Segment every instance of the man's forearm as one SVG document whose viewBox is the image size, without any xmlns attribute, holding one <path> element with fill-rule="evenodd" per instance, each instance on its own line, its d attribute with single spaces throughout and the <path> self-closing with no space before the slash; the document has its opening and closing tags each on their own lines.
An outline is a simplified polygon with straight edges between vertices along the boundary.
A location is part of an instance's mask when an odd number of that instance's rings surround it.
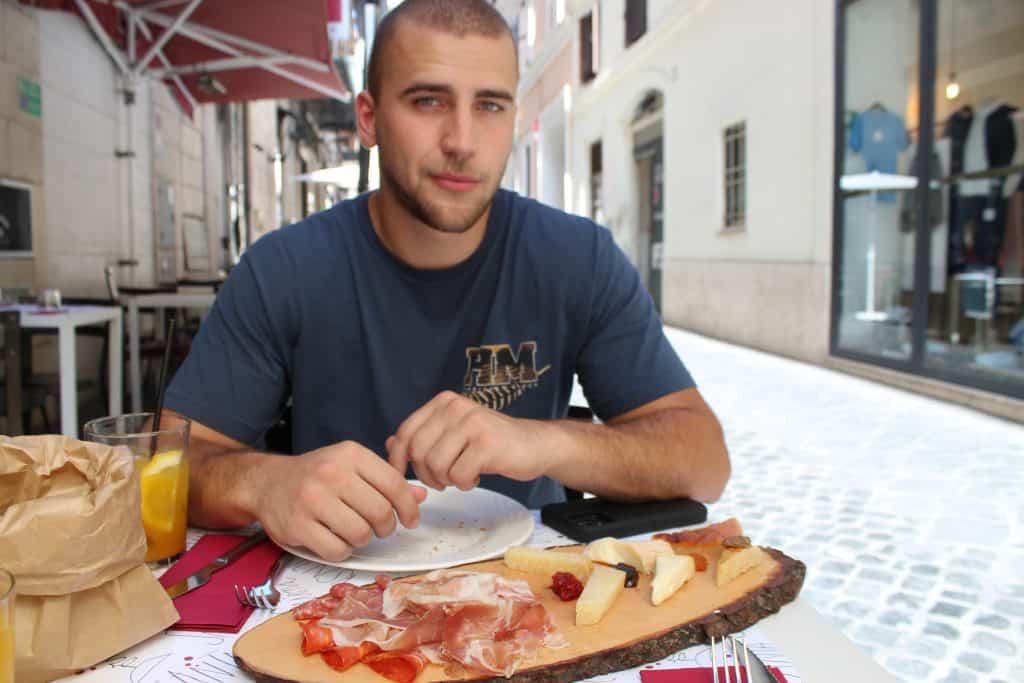
<svg viewBox="0 0 1024 683">
<path fill-rule="evenodd" d="M 625 500 L 663 499 L 685 497 L 710 502 L 719 498 L 730 475 L 730 465 L 720 425 L 713 415 L 684 408 L 671 407 L 615 425 L 600 425 L 568 420 L 549 423 L 549 442 L 554 463 L 547 473 L 569 487 L 612 499 Z"/>
<path fill-rule="evenodd" d="M 267 467 L 272 467 L 277 459 L 284 457 L 245 449 L 233 449 L 199 440 L 192 440 L 189 456 L 189 518 L 191 523 L 208 528 L 228 528 L 242 526 L 256 521 L 257 499 Z"/>
</svg>

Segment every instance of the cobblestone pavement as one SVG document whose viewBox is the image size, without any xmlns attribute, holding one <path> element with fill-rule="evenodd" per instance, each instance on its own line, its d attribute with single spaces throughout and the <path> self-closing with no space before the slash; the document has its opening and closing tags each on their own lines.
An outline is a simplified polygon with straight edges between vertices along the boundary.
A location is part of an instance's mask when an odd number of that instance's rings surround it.
<svg viewBox="0 0 1024 683">
<path fill-rule="evenodd" d="M 709 511 L 716 520 L 736 515 L 756 542 L 777 547 L 808 563 L 808 574 L 802 595 L 893 674 L 906 681 L 952 682 L 1024 681 L 1024 426 L 850 376 L 671 329 L 668 335 L 723 423 L 733 462 L 733 475 L 726 493 Z"/>
</svg>

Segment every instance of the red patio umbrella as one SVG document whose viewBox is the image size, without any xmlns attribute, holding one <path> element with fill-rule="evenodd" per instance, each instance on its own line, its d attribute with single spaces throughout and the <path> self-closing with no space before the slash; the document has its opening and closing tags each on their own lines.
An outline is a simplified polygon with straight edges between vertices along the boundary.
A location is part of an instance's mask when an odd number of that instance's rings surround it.
<svg viewBox="0 0 1024 683">
<path fill-rule="evenodd" d="M 70 11 L 82 17 L 124 76 L 137 78 L 147 75 L 166 81 L 189 116 L 197 104 L 266 99 L 304 99 L 328 97 L 348 102 L 351 97 L 332 65 L 331 46 L 327 35 L 328 22 L 351 10 L 350 0 L 119 0 L 19 0 L 23 4 L 40 8 Z"/>
</svg>

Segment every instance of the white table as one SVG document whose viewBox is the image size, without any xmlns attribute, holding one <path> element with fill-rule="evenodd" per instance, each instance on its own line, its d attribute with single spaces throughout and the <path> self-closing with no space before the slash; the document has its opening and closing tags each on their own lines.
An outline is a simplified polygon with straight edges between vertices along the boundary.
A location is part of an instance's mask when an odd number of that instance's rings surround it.
<svg viewBox="0 0 1024 683">
<path fill-rule="evenodd" d="M 211 308 L 216 296 L 213 292 L 190 293 L 178 292 L 139 295 L 123 295 L 122 300 L 128 309 L 129 350 L 130 360 L 131 404 L 131 412 L 140 412 L 142 408 L 142 401 L 139 317 L 139 308 L 163 309 L 168 308 Z M 158 323 L 158 335 L 163 333 L 163 325 Z"/>
<path fill-rule="evenodd" d="M 122 313 L 120 307 L 110 306 L 89 306 L 67 305 L 55 311 L 44 311 L 35 305 L 18 305 L 21 328 L 30 329 L 55 329 L 58 333 L 58 344 L 61 420 L 61 433 L 67 436 L 78 437 L 77 364 L 75 341 L 78 327 L 105 323 L 109 324 L 108 363 L 109 403 L 108 408 L 110 416 L 122 413 Z"/>
<path fill-rule="evenodd" d="M 157 635 L 79 675 L 61 679 L 70 683 L 121 682 L 171 683 L 175 681 L 205 681 L 209 683 L 225 683 L 229 681 L 256 681 L 254 677 L 238 669 L 231 653 L 237 634 L 168 631 Z M 792 683 L 897 683 L 897 679 L 882 668 L 802 599 L 798 599 L 753 627 L 792 665 Z M 335 582 L 369 583 L 375 574 L 339 569 L 289 555 L 277 580 L 283 598 L 278 613 L 326 591 Z M 555 542 L 566 543 L 567 539 L 539 522 L 539 513 L 534 512 L 536 527 L 528 545 L 545 548 Z M 640 677 L 634 669 L 595 677 L 591 680 L 603 683 L 640 683 Z M 258 609 L 242 629 L 243 633 L 274 615 Z M 193 545 L 204 532 L 190 528 L 188 546 Z"/>
</svg>

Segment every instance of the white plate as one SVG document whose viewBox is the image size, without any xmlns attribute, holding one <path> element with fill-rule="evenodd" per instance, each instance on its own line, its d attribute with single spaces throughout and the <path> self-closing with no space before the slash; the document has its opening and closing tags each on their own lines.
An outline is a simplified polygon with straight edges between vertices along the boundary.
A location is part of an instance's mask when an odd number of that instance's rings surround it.
<svg viewBox="0 0 1024 683">
<path fill-rule="evenodd" d="M 427 497 L 420 507 L 420 525 L 414 529 L 407 529 L 398 524 L 395 534 L 383 539 L 374 539 L 368 546 L 358 549 L 346 560 L 339 562 L 326 561 L 305 548 L 284 547 L 287 551 L 305 559 L 352 570 L 382 572 L 411 572 L 426 571 L 501 557 L 509 546 L 522 544 L 532 536 L 534 525 L 533 514 L 520 503 L 504 495 L 487 489 L 479 488 L 464 492 L 452 487 L 440 492 L 429 488 Z"/>
</svg>

